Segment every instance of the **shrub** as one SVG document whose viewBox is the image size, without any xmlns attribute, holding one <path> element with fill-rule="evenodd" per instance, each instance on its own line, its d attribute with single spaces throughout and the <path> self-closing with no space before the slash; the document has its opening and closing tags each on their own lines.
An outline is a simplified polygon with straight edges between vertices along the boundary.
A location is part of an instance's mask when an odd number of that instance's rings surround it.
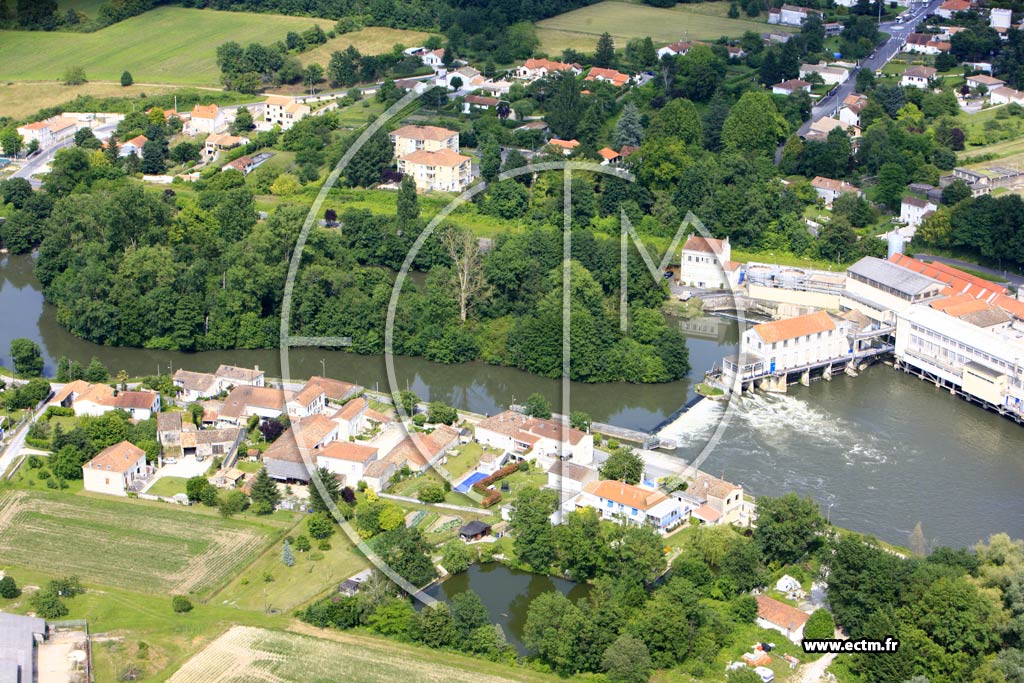
<svg viewBox="0 0 1024 683">
<path fill-rule="evenodd" d="M 434 484 L 429 484 L 422 487 L 417 494 L 417 498 L 424 503 L 438 503 L 443 502 L 445 493 L 441 486 Z"/>
<path fill-rule="evenodd" d="M 6 575 L 0 580 L 0 598 L 11 599 L 18 597 L 20 592 L 13 577 Z"/>
<path fill-rule="evenodd" d="M 804 630 L 804 638 L 809 640 L 830 639 L 834 637 L 835 625 L 832 615 L 825 609 L 819 608 L 809 617 Z"/>
<path fill-rule="evenodd" d="M 187 613 L 193 609 L 193 605 L 187 597 L 179 595 L 172 598 L 172 608 L 175 613 Z"/>
</svg>

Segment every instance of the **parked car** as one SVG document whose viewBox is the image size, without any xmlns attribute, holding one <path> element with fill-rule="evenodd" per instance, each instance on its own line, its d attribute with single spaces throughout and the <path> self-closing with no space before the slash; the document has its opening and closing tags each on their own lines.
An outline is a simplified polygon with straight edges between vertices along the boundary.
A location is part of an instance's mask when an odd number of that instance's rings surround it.
<svg viewBox="0 0 1024 683">
<path fill-rule="evenodd" d="M 166 464 L 170 464 L 172 465 L 177 463 L 177 459 L 174 457 L 163 458 L 163 463 Z"/>
<path fill-rule="evenodd" d="M 689 300 L 693 297 L 691 292 L 684 292 L 680 294 L 677 297 L 679 301 L 684 301 L 684 302 Z"/>
</svg>

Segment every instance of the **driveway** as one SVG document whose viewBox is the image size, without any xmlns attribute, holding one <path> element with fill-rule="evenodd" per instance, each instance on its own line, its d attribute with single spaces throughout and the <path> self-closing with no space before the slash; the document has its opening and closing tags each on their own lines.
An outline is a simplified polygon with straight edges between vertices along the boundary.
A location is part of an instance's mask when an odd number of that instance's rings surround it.
<svg viewBox="0 0 1024 683">
<path fill-rule="evenodd" d="M 166 464 L 155 472 L 154 475 L 147 484 L 143 492 L 147 491 L 152 487 L 155 482 L 164 477 L 179 477 L 185 479 L 205 475 L 211 464 L 211 458 L 206 458 L 201 462 L 197 461 L 194 456 L 183 456 L 177 458 L 176 462 L 172 464 Z"/>
</svg>

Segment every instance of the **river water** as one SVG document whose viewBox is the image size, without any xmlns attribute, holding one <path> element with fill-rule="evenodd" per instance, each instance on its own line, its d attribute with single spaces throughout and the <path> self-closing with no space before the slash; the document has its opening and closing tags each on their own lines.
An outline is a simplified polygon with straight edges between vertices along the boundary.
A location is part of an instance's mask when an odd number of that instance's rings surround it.
<svg viewBox="0 0 1024 683">
<path fill-rule="evenodd" d="M 814 497 L 836 523 L 903 545 L 919 520 L 929 540 L 946 545 L 968 545 L 999 531 L 1024 538 L 1024 428 L 885 366 L 876 366 L 853 379 L 843 376 L 807 387 L 793 386 L 787 395 L 747 398 L 702 469 L 744 485 L 753 495 L 777 495 L 791 490 Z M 181 367 L 212 371 L 218 364 L 259 365 L 272 377 L 280 374 L 279 350 L 222 351 L 187 354 L 175 352 L 104 347 L 80 340 L 57 325 L 54 308 L 44 303 L 29 257 L 0 257 L 0 360 L 10 368 L 9 341 L 17 337 L 35 338 L 44 348 L 49 372 L 61 355 L 86 363 L 95 355 L 113 372 L 123 369 L 136 376 Z M 689 380 L 660 385 L 572 385 L 572 408 L 589 412 L 595 420 L 646 431 L 662 423 L 692 397 L 692 383 L 735 347 L 739 335 L 736 323 L 715 318 L 676 322 L 687 336 L 693 370 Z M 540 378 L 517 370 L 474 363 L 448 367 L 415 358 L 395 358 L 399 383 L 426 399 L 437 399 L 468 410 L 490 415 L 538 390 L 559 406 L 559 381 Z M 292 376 L 299 378 L 322 372 L 373 388 L 387 389 L 383 358 L 316 349 L 294 349 L 289 356 Z M 677 454 L 689 460 L 698 453 L 718 423 L 718 405 L 705 400 L 667 430 L 682 444 Z"/>
</svg>

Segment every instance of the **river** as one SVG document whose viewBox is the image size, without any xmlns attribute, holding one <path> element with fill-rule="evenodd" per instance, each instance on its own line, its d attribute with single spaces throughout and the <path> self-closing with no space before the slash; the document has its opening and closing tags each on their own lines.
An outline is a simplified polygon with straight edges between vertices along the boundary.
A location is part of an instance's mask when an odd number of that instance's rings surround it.
<svg viewBox="0 0 1024 683">
<path fill-rule="evenodd" d="M 791 490 L 814 497 L 835 523 L 903 545 L 919 520 L 929 540 L 946 545 L 968 545 L 999 531 L 1024 538 L 1024 428 L 884 366 L 876 366 L 854 379 L 844 376 L 807 387 L 794 386 L 787 395 L 744 399 L 744 406 L 702 468 L 741 484 L 754 495 L 777 495 Z M 133 375 L 167 372 L 171 366 L 210 371 L 223 362 L 250 366 L 258 364 L 272 376 L 279 373 L 279 350 L 205 352 L 195 354 L 98 346 L 76 338 L 57 324 L 53 307 L 44 303 L 29 257 L 0 257 L 0 358 L 9 368 L 9 339 L 28 336 L 42 344 L 49 372 L 61 355 L 86 363 L 95 355 L 113 372 L 124 369 Z M 734 348 L 738 338 L 737 323 L 714 318 L 675 322 L 687 336 L 693 370 L 689 380 L 660 385 L 572 385 L 572 408 L 589 412 L 595 420 L 646 431 L 663 422 L 692 396 L 692 383 Z M 492 414 L 536 391 L 543 392 L 558 406 L 559 383 L 513 369 L 472 363 L 452 367 L 401 356 L 395 360 L 399 383 L 426 399 L 437 399 L 474 412 Z M 296 348 L 289 356 L 293 377 L 320 374 L 323 360 L 328 375 L 385 389 L 384 359 L 335 351 Z M 681 444 L 678 456 L 693 458 L 717 424 L 716 405 L 705 400 L 670 428 Z"/>
</svg>

